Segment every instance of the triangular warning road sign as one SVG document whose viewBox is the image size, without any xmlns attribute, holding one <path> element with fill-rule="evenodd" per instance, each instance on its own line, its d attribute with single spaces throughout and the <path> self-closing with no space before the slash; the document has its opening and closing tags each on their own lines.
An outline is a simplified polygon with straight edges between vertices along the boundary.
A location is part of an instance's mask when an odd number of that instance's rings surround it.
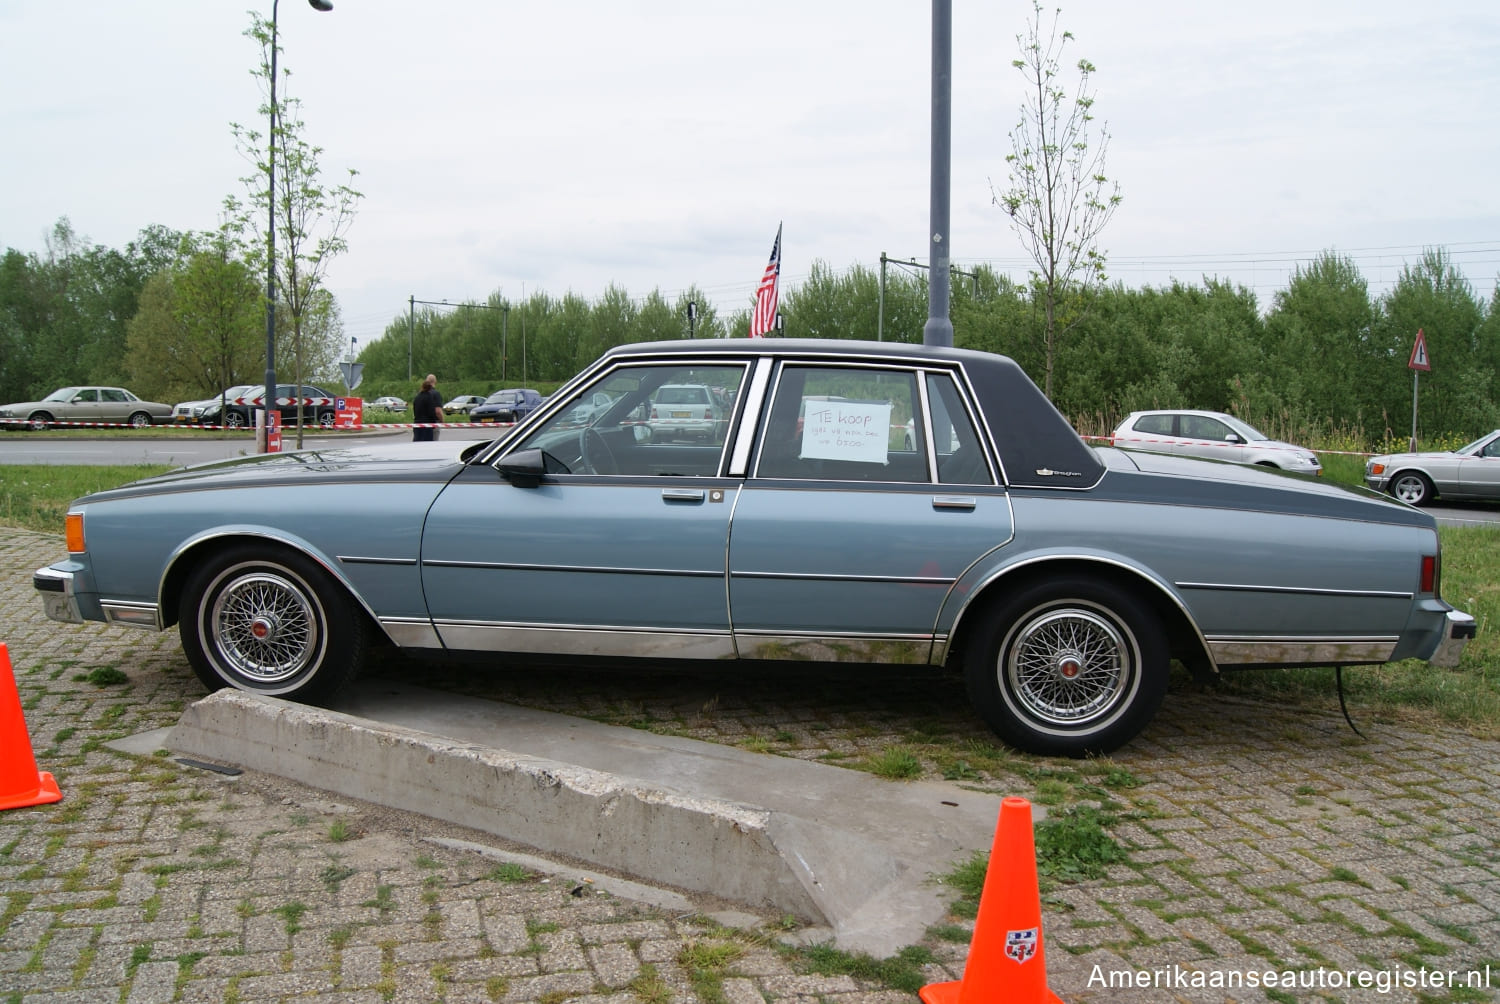
<svg viewBox="0 0 1500 1004">
<path fill-rule="evenodd" d="M 1409 369 L 1425 371 L 1430 371 L 1431 367 L 1423 330 L 1419 329 L 1417 333 L 1408 365 Z"/>
</svg>

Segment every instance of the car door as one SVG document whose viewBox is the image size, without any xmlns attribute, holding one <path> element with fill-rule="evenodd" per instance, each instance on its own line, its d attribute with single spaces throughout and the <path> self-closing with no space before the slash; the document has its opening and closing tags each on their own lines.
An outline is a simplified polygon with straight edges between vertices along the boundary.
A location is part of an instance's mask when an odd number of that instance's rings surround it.
<svg viewBox="0 0 1500 1004">
<path fill-rule="evenodd" d="M 133 403 L 123 390 L 115 388 L 100 388 L 100 398 L 99 421 L 122 424 L 126 422 L 133 410 Z"/>
<path fill-rule="evenodd" d="M 1012 515 L 955 374 L 916 367 L 838 365 L 785 363 L 779 371 L 758 442 L 753 472 L 735 507 L 729 545 L 729 594 L 737 654 L 746 658 L 835 660 L 855 652 L 862 661 L 924 662 L 930 657 L 941 609 L 959 577 L 981 556 L 1012 539 Z M 906 421 L 913 419 L 913 449 L 905 449 Z"/>
<path fill-rule="evenodd" d="M 1243 462 L 1246 449 L 1244 442 L 1223 422 L 1210 416 L 1200 415 L 1181 415 L 1179 423 L 1180 441 L 1177 451 L 1186 455 L 1232 462 Z"/>
<path fill-rule="evenodd" d="M 59 413 L 56 417 L 68 422 L 89 423 L 101 421 L 99 388 L 78 388 L 76 393 L 67 401 L 61 403 L 58 409 Z"/>
<path fill-rule="evenodd" d="M 1488 498 L 1500 498 L 1500 436 L 1496 436 L 1476 450 L 1473 456 L 1462 459 L 1459 465 L 1458 490 L 1464 494 Z"/>
<path fill-rule="evenodd" d="M 745 379 L 746 362 L 692 361 L 619 366 L 605 371 L 577 397 L 580 403 L 607 392 L 613 405 L 581 424 L 566 406 L 491 464 L 471 465 L 439 495 L 427 516 L 421 552 L 423 590 L 435 631 L 446 648 L 472 650 L 715 659 L 733 655 L 725 582 L 728 524 L 740 483 L 721 475 L 726 437 L 690 444 L 654 442 L 635 412 L 659 385 L 688 378 L 736 387 Z M 500 469 L 527 456 L 545 458 L 546 477 L 506 480 Z"/>
</svg>

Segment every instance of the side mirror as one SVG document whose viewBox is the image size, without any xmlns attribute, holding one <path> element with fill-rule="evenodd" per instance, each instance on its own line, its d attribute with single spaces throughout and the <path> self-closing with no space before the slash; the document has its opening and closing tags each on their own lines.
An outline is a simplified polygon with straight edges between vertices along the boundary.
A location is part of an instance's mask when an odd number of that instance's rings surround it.
<svg viewBox="0 0 1500 1004">
<path fill-rule="evenodd" d="M 1229 443 L 1238 443 L 1242 441 L 1236 433 L 1230 432 L 1225 437 L 1225 441 Z"/>
<path fill-rule="evenodd" d="M 525 488 L 538 487 L 546 474 L 563 474 L 570 473 L 569 468 L 556 458 L 540 449 L 528 449 L 509 454 L 498 463 L 497 470 L 500 475 L 515 486 Z"/>
</svg>

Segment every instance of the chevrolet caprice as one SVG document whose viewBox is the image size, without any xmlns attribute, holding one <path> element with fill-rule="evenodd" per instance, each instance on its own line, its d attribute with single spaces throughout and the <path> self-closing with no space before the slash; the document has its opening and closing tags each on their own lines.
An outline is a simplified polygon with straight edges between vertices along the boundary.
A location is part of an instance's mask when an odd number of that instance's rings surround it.
<svg viewBox="0 0 1500 1004">
<path fill-rule="evenodd" d="M 607 353 L 517 426 L 491 442 L 412 444 L 357 440 L 336 448 L 243 458 L 184 469 L 78 499 L 66 516 L 68 557 L 33 575 L 50 618 L 179 629 L 184 652 L 203 684 L 313 702 L 326 701 L 356 675 L 370 645 L 385 642 L 414 653 L 463 652 L 510 660 L 689 660 L 743 673 L 770 660 L 903 662 L 962 672 L 975 712 L 1004 742 L 1034 753 L 1075 756 L 1110 751 L 1139 734 L 1164 700 L 1172 659 L 1201 675 L 1253 667 L 1369 664 L 1408 658 L 1454 665 L 1475 624 L 1440 598 L 1440 538 L 1430 515 L 1363 489 L 1188 458 L 1088 446 L 1011 359 L 978 352 L 881 343 L 746 339 L 625 345 Z M 702 386 L 728 405 L 694 441 L 654 434 L 651 401 L 663 386 Z"/>
</svg>

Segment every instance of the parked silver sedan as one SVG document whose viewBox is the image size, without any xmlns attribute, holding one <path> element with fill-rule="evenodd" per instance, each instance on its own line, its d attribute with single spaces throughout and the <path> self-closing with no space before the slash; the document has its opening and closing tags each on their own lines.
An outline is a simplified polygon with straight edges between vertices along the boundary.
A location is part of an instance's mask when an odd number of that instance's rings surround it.
<svg viewBox="0 0 1500 1004">
<path fill-rule="evenodd" d="M 111 424 L 128 425 L 139 428 L 170 421 L 173 409 L 169 404 L 144 401 L 128 390 L 116 387 L 74 386 L 58 389 L 39 401 L 17 403 L 0 406 L 0 426 L 24 424 L 35 430 L 44 430 L 55 424 Z"/>
<path fill-rule="evenodd" d="M 1423 505 L 1440 496 L 1448 500 L 1477 499 L 1500 499 L 1500 429 L 1496 429 L 1453 452 L 1414 452 L 1374 456 L 1367 461 L 1364 480 L 1369 488 L 1389 493 L 1411 505 Z"/>
</svg>

